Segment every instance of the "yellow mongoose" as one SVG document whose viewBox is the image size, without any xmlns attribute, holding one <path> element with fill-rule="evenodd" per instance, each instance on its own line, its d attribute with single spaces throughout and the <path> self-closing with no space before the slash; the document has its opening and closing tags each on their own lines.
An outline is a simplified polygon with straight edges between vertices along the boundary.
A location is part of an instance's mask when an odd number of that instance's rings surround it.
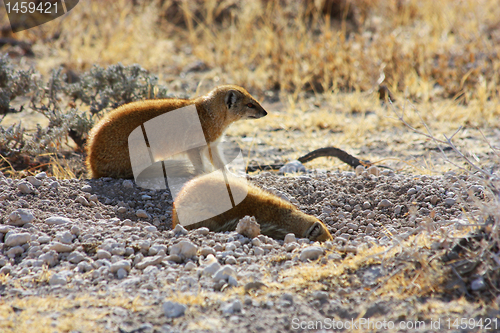
<svg viewBox="0 0 500 333">
<path fill-rule="evenodd" d="M 139 101 L 123 105 L 112 111 L 100 120 L 90 132 L 87 147 L 87 153 L 86 166 L 92 178 L 106 177 L 121 178 L 133 178 L 133 173 L 129 155 L 128 138 L 131 132 L 143 123 L 164 113 L 190 105 L 195 104 L 207 144 L 216 143 L 221 139 L 226 128 L 232 123 L 238 120 L 251 118 L 256 119 L 264 117 L 267 113 L 257 101 L 242 87 L 231 85 L 225 85 L 216 88 L 207 94 L 194 99 L 163 99 Z M 202 148 L 197 148 L 187 152 L 189 158 L 195 168 L 196 173 L 203 173 Z M 212 149 L 213 165 L 220 168 L 223 161 L 218 150 Z"/>
<path fill-rule="evenodd" d="M 239 192 L 248 192 L 247 196 L 236 206 L 218 215 L 200 222 L 186 225 L 186 229 L 190 230 L 201 227 L 206 227 L 215 232 L 235 230 L 239 220 L 247 215 L 253 216 L 260 225 L 261 233 L 276 239 L 283 239 L 289 233 L 294 233 L 296 237 L 307 238 L 313 241 L 327 241 L 333 239 L 326 227 L 319 219 L 304 213 L 288 202 L 259 188 L 253 186 L 238 178 L 230 177 L 227 182 L 232 193 Z M 179 214 L 180 210 L 188 211 L 191 216 L 183 220 L 198 221 L 197 216 L 201 216 L 218 205 L 226 186 L 219 186 L 224 180 L 221 174 L 211 173 L 193 179 L 186 183 L 174 201 L 173 218 L 173 227 L 179 223 Z"/>
</svg>

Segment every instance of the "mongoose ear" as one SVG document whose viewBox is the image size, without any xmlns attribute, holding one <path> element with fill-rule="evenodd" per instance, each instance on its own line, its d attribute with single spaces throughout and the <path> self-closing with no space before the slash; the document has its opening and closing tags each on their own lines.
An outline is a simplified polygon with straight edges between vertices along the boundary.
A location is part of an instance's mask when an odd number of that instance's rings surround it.
<svg viewBox="0 0 500 333">
<path fill-rule="evenodd" d="M 227 106 L 228 109 L 232 109 L 231 108 L 236 102 L 238 98 L 238 96 L 235 90 L 229 90 L 226 95 L 225 98 L 225 102 Z"/>
</svg>

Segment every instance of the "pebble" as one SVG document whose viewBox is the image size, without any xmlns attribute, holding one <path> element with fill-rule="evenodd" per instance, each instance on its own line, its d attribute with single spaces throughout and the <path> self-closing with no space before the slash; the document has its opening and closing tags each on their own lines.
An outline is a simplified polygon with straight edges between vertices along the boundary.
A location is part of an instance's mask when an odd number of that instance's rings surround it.
<svg viewBox="0 0 500 333">
<path fill-rule="evenodd" d="M 356 165 L 355 172 L 356 176 L 361 176 L 362 174 L 365 170 L 364 166 L 362 165 L 358 165 L 357 167 Z"/>
<path fill-rule="evenodd" d="M 111 253 L 105 250 L 101 249 L 98 249 L 96 253 L 96 258 L 99 259 L 110 259 L 112 255 L 111 254 Z"/>
<path fill-rule="evenodd" d="M 133 188 L 134 186 L 134 182 L 131 180 L 127 179 L 122 182 L 122 187 L 126 188 L 127 189 Z"/>
<path fill-rule="evenodd" d="M 226 265 L 222 267 L 213 275 L 213 280 L 216 281 L 225 280 L 227 281 L 230 276 L 235 277 L 236 277 L 236 273 L 235 269 L 231 266 L 230 265 Z"/>
<path fill-rule="evenodd" d="M 377 177 L 380 176 L 380 169 L 378 167 L 374 166 L 370 166 L 367 170 L 368 173 L 372 175 L 377 176 Z"/>
<path fill-rule="evenodd" d="M 66 244 L 71 244 L 73 240 L 73 235 L 68 231 L 63 231 L 65 232 L 60 233 L 62 232 L 56 234 L 55 239 L 56 240 Z"/>
<path fill-rule="evenodd" d="M 197 229 L 197 233 L 203 236 L 205 236 L 209 234 L 210 230 L 206 227 L 202 227 Z"/>
<path fill-rule="evenodd" d="M 19 246 L 15 246 L 11 248 L 5 253 L 9 258 L 13 258 L 17 255 L 19 255 L 23 253 L 24 251 L 23 247 Z"/>
<path fill-rule="evenodd" d="M 135 263 L 135 268 L 142 270 L 151 265 L 156 265 L 161 264 L 161 263 L 165 257 L 164 255 L 159 255 L 152 257 L 148 257 L 144 259 L 136 264 Z"/>
<path fill-rule="evenodd" d="M 77 196 L 77 199 L 76 197 L 75 202 L 82 204 L 84 206 L 89 206 L 89 202 L 88 201 L 85 197 L 80 195 L 81 196 Z"/>
<path fill-rule="evenodd" d="M 296 239 L 295 234 L 291 233 L 290 233 L 286 235 L 284 239 L 284 244 L 288 244 L 291 243 L 296 242 Z"/>
<path fill-rule="evenodd" d="M 5 245 L 10 247 L 19 246 L 25 244 L 29 241 L 31 240 L 31 235 L 28 233 L 8 233 L 5 238 L 4 241 Z"/>
<path fill-rule="evenodd" d="M 21 193 L 25 194 L 29 194 L 33 192 L 34 190 L 32 186 L 29 182 L 21 181 L 23 182 L 18 183 L 17 187 L 21 192 Z"/>
<path fill-rule="evenodd" d="M 24 224 L 33 222 L 35 220 L 35 216 L 33 215 L 32 211 L 27 209 L 19 208 L 9 214 L 9 216 L 6 222 L 7 225 L 19 226 L 23 226 Z"/>
<path fill-rule="evenodd" d="M 57 285 L 65 285 L 67 282 L 67 277 L 59 273 L 56 273 L 51 276 L 49 280 L 49 284 L 52 286 Z"/>
<path fill-rule="evenodd" d="M 203 269 L 203 274 L 209 276 L 214 276 L 215 273 L 221 269 L 221 265 L 217 262 L 213 262 Z"/>
<path fill-rule="evenodd" d="M 241 312 L 242 308 L 242 304 L 240 300 L 233 300 L 235 301 L 225 303 L 221 305 L 221 309 L 222 313 L 228 314 L 232 314 L 237 312 Z"/>
<path fill-rule="evenodd" d="M 37 174 L 34 176 L 38 179 L 45 179 L 47 176 L 46 172 L 41 172 Z"/>
<path fill-rule="evenodd" d="M 378 207 L 383 208 L 391 207 L 393 205 L 392 202 L 386 199 L 383 199 L 379 202 Z"/>
<path fill-rule="evenodd" d="M 486 285 L 483 277 L 479 277 L 471 282 L 471 289 L 474 291 L 480 291 L 485 289 L 486 287 Z"/>
<path fill-rule="evenodd" d="M 287 173 L 303 173 L 307 172 L 305 167 L 301 162 L 297 160 L 294 160 L 287 163 L 279 169 L 278 173 L 279 175 L 283 175 Z"/>
<path fill-rule="evenodd" d="M 59 225 L 72 222 L 71 219 L 65 217 L 59 216 L 53 216 L 46 219 L 45 218 L 45 223 L 49 225 Z"/>
<path fill-rule="evenodd" d="M 41 180 L 33 176 L 30 176 L 26 177 L 27 181 L 34 186 L 40 186 L 44 183 Z"/>
<path fill-rule="evenodd" d="M 148 219 L 150 218 L 149 214 L 144 210 L 140 209 L 136 211 L 136 216 L 140 218 L 144 218 Z"/>
<path fill-rule="evenodd" d="M 128 273 L 131 269 L 131 262 L 128 260 L 121 260 L 111 264 L 110 268 L 110 272 L 113 273 L 117 273 L 119 269 L 123 269 L 127 271 Z"/>
<path fill-rule="evenodd" d="M 84 192 L 91 192 L 92 190 L 92 186 L 90 185 L 85 185 L 80 189 Z"/>
<path fill-rule="evenodd" d="M 85 260 L 86 256 L 82 253 L 78 251 L 73 251 L 68 257 L 68 261 L 69 261 L 74 264 L 77 264 L 84 260 Z"/>
<path fill-rule="evenodd" d="M 457 201 L 453 198 L 446 198 L 444 201 L 445 204 L 449 206 L 453 206 L 456 202 Z"/>
<path fill-rule="evenodd" d="M 144 231 L 151 232 L 156 232 L 157 230 L 158 229 L 154 226 L 146 226 L 145 228 L 144 226 Z"/>
<path fill-rule="evenodd" d="M 68 252 L 74 251 L 73 250 L 73 246 L 68 244 L 64 244 L 59 242 L 54 241 L 56 242 L 53 242 L 48 245 L 50 250 L 53 250 L 59 253 Z"/>
<path fill-rule="evenodd" d="M 240 219 L 238 223 L 236 228 L 236 232 L 240 234 L 249 238 L 253 238 L 258 236 L 260 233 L 260 226 L 257 222 L 254 216 L 245 216 L 244 218 Z"/>
<path fill-rule="evenodd" d="M 178 224 L 177 224 L 173 230 L 174 234 L 176 234 L 187 235 L 188 233 L 188 232 L 182 225 Z"/>
<path fill-rule="evenodd" d="M 181 304 L 176 302 L 168 301 L 163 303 L 162 307 L 166 317 L 171 318 L 177 318 L 183 316 L 187 308 L 187 306 L 183 304 Z"/>
<path fill-rule="evenodd" d="M 299 258 L 301 261 L 314 260 L 318 259 L 324 252 L 323 248 L 322 248 L 318 246 L 309 246 L 311 247 L 304 248 L 301 252 Z"/>
<path fill-rule="evenodd" d="M 254 255 L 259 256 L 264 255 L 265 252 L 263 248 L 256 246 L 255 245 L 253 249 Z"/>
<path fill-rule="evenodd" d="M 207 246 L 203 246 L 199 251 L 199 254 L 205 256 L 205 257 L 209 255 L 210 254 L 215 255 L 216 253 L 216 251 L 212 248 Z"/>
<path fill-rule="evenodd" d="M 116 274 L 118 279 L 123 279 L 128 276 L 128 271 L 122 268 L 118 269 L 118 270 Z"/>
<path fill-rule="evenodd" d="M 176 244 L 170 247 L 170 249 L 169 253 L 172 255 L 177 255 L 184 259 L 187 259 L 192 257 L 195 256 L 198 250 L 198 247 L 194 244 L 192 242 L 183 240 Z"/>
</svg>

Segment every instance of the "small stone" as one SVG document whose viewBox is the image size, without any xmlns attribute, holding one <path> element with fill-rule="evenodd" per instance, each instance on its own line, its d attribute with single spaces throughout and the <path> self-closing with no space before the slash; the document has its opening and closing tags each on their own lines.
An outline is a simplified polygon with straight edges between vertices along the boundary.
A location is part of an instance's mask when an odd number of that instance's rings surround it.
<svg viewBox="0 0 500 333">
<path fill-rule="evenodd" d="M 161 264 L 161 263 L 165 257 L 164 255 L 156 255 L 158 256 L 150 257 L 146 258 L 139 262 L 140 263 L 135 264 L 135 268 L 142 270 L 151 265 L 156 265 Z"/>
<path fill-rule="evenodd" d="M 253 238 L 252 241 L 252 245 L 255 246 L 261 246 L 262 244 L 261 240 L 258 238 Z"/>
<path fill-rule="evenodd" d="M 16 255 L 19 255 L 23 253 L 24 251 L 23 247 L 19 246 L 15 246 L 11 248 L 5 253 L 9 258 L 15 258 Z"/>
<path fill-rule="evenodd" d="M 189 241 L 184 240 L 170 247 L 170 249 L 169 253 L 174 255 L 178 255 L 182 258 L 187 259 L 192 257 L 196 255 L 198 248 L 196 245 Z"/>
<path fill-rule="evenodd" d="M 233 265 L 237 263 L 237 261 L 234 256 L 228 255 L 230 256 L 227 256 L 225 260 L 225 264 L 229 265 Z"/>
<path fill-rule="evenodd" d="M 144 226 L 144 231 L 149 232 L 156 232 L 157 230 L 158 229 L 154 226 L 146 226 L 145 228 Z"/>
<path fill-rule="evenodd" d="M 386 199 L 383 199 L 379 202 L 378 207 L 382 208 L 386 208 L 391 206 L 393 205 L 390 201 Z"/>
<path fill-rule="evenodd" d="M 122 268 L 120 268 L 116 273 L 118 279 L 123 279 L 128 276 L 128 271 Z"/>
<path fill-rule="evenodd" d="M 24 194 L 28 194 L 32 193 L 34 189 L 33 188 L 31 184 L 27 182 L 23 181 L 17 185 L 17 188 Z"/>
<path fill-rule="evenodd" d="M 91 271 L 93 268 L 88 262 L 84 261 L 83 261 L 77 264 L 78 271 L 83 273 Z"/>
<path fill-rule="evenodd" d="M 322 248 L 318 246 L 311 246 L 302 250 L 300 254 L 299 258 L 301 261 L 314 260 L 318 259 L 324 252 Z"/>
<path fill-rule="evenodd" d="M 368 173 L 378 177 L 380 174 L 380 169 L 378 167 L 374 166 L 370 166 L 367 170 Z"/>
<path fill-rule="evenodd" d="M 58 216 L 53 216 L 46 219 L 45 218 L 45 223 L 51 225 L 59 225 L 72 222 L 69 218 Z"/>
<path fill-rule="evenodd" d="M 53 189 L 56 189 L 60 187 L 60 186 L 59 182 L 55 181 L 54 181 L 50 183 L 49 187 Z"/>
<path fill-rule="evenodd" d="M 91 192 L 92 190 L 92 186 L 90 185 L 85 185 L 80 189 L 84 192 Z"/>
<path fill-rule="evenodd" d="M 117 212 L 121 214 L 125 213 L 127 212 L 127 208 L 122 206 L 121 206 L 117 208 Z"/>
<path fill-rule="evenodd" d="M 312 296 L 313 296 L 314 299 L 322 301 L 328 299 L 329 296 L 327 292 L 323 291 L 315 291 Z"/>
<path fill-rule="evenodd" d="M 240 234 L 249 238 L 253 238 L 257 237 L 260 233 L 260 226 L 257 222 L 254 216 L 245 216 L 244 218 L 240 219 L 238 223 L 236 228 L 236 232 Z"/>
<path fill-rule="evenodd" d="M 41 172 L 37 174 L 34 176 L 38 179 L 45 179 L 47 176 L 46 172 Z"/>
<path fill-rule="evenodd" d="M 479 277 L 471 282 L 471 289 L 474 291 L 480 291 L 485 289 L 486 287 L 486 285 L 483 277 Z"/>
<path fill-rule="evenodd" d="M 75 200 L 75 202 L 82 204 L 84 206 L 89 206 L 89 202 L 88 201 L 84 196 L 78 196 Z"/>
<path fill-rule="evenodd" d="M 33 176 L 30 176 L 26 177 L 26 178 L 30 184 L 32 184 L 34 186 L 40 186 L 44 183 L 41 180 Z"/>
<path fill-rule="evenodd" d="M 177 224 L 173 230 L 174 234 L 178 234 L 187 235 L 188 233 L 188 232 L 182 225 L 178 224 Z"/>
<path fill-rule="evenodd" d="M 222 313 L 229 314 L 238 313 L 236 312 L 241 312 L 242 308 L 242 304 L 240 300 L 236 300 L 232 302 L 228 302 L 222 305 L 221 308 Z"/>
<path fill-rule="evenodd" d="M 432 205 L 436 205 L 439 199 L 440 198 L 436 195 L 432 195 L 430 199 L 430 201 Z"/>
<path fill-rule="evenodd" d="M 127 180 L 129 179 L 122 181 L 122 186 L 129 189 L 134 187 L 134 184 L 132 180 Z"/>
<path fill-rule="evenodd" d="M 296 242 L 296 239 L 295 234 L 291 233 L 290 233 L 286 235 L 284 239 L 284 244 L 288 244 L 291 243 Z"/>
<path fill-rule="evenodd" d="M 358 165 L 357 167 L 356 165 L 355 172 L 356 176 L 361 176 L 362 174 L 365 170 L 364 166 L 362 165 Z"/>
<path fill-rule="evenodd" d="M 209 255 L 209 254 L 216 255 L 216 251 L 212 248 L 207 246 L 203 246 L 199 251 L 199 254 L 205 256 L 205 257 Z"/>
<path fill-rule="evenodd" d="M 5 246 L 11 247 L 23 245 L 27 243 L 27 242 L 31 240 L 31 235 L 28 233 L 8 233 L 5 239 L 4 240 Z"/>
<path fill-rule="evenodd" d="M 111 265 L 109 269 L 111 273 L 117 273 L 119 269 L 123 269 L 127 271 L 128 273 L 131 269 L 131 262 L 128 260 L 121 260 L 111 264 Z"/>
<path fill-rule="evenodd" d="M 107 251 L 102 249 L 98 249 L 96 253 L 96 258 L 99 259 L 110 259 L 112 255 L 111 254 L 111 253 Z"/>
<path fill-rule="evenodd" d="M 453 206 L 456 202 L 457 201 L 453 198 L 446 198 L 444 201 L 445 204 L 449 206 Z"/>
<path fill-rule="evenodd" d="M 79 263 L 85 259 L 85 255 L 78 251 L 75 251 L 71 253 L 70 254 L 68 257 L 68 261 L 69 261 L 74 264 L 78 264 Z"/>
<path fill-rule="evenodd" d="M 206 227 L 202 227 L 197 229 L 198 234 L 205 236 L 209 234 L 210 230 Z"/>
<path fill-rule="evenodd" d="M 236 273 L 235 269 L 231 266 L 229 265 L 225 265 L 216 272 L 213 277 L 214 281 L 226 280 L 227 281 L 230 275 L 231 276 L 236 277 Z"/>
<path fill-rule="evenodd" d="M 143 200 L 150 200 L 153 198 L 151 196 L 147 195 L 142 195 L 141 198 Z"/>
<path fill-rule="evenodd" d="M 58 256 L 57 252 L 53 250 L 50 250 L 50 251 L 39 256 L 39 259 L 43 261 L 43 263 L 48 265 L 49 267 L 53 267 L 57 262 Z"/>
<path fill-rule="evenodd" d="M 188 262 L 185 266 L 184 269 L 188 271 L 192 271 L 192 270 L 196 269 L 197 265 L 192 262 Z"/>
<path fill-rule="evenodd" d="M 298 160 L 294 160 L 287 163 L 279 169 L 278 174 L 283 175 L 287 173 L 305 173 L 306 169 L 304 165 L 299 161 Z"/>
<path fill-rule="evenodd" d="M 254 245 L 253 252 L 254 250 L 254 255 L 259 256 L 264 255 L 265 251 L 261 247 L 255 246 Z"/>
<path fill-rule="evenodd" d="M 79 227 L 75 225 L 73 225 L 70 230 L 71 234 L 78 236 L 80 235 L 81 231 Z"/>
<path fill-rule="evenodd" d="M 140 209 L 136 211 L 136 216 L 140 218 L 144 218 L 148 219 L 150 218 L 149 214 L 144 210 Z"/>
<path fill-rule="evenodd" d="M 38 243 L 43 244 L 49 243 L 52 239 L 51 237 L 46 235 L 43 235 L 39 237 L 38 236 L 37 241 Z"/>
<path fill-rule="evenodd" d="M 56 240 L 66 244 L 71 244 L 73 240 L 73 235 L 68 231 L 64 231 L 64 232 L 56 234 L 55 239 Z"/>
<path fill-rule="evenodd" d="M 9 214 L 9 216 L 6 222 L 7 225 L 22 226 L 27 223 L 30 223 L 34 221 L 35 217 L 32 212 L 32 211 L 26 209 L 20 208 L 19 208 Z"/>
<path fill-rule="evenodd" d="M 66 276 L 61 275 L 60 273 L 56 273 L 51 276 L 49 280 L 49 284 L 52 286 L 57 285 L 65 285 L 67 282 Z"/>
<path fill-rule="evenodd" d="M 69 252 L 73 251 L 73 246 L 69 245 L 70 244 L 65 244 L 58 242 L 53 242 L 48 245 L 50 250 L 53 250 L 59 253 Z"/>
<path fill-rule="evenodd" d="M 291 252 L 297 248 L 301 247 L 300 246 L 297 242 L 292 242 L 290 243 L 284 244 L 285 249 L 287 252 Z"/>
<path fill-rule="evenodd" d="M 163 303 L 163 309 L 166 316 L 166 317 L 171 318 L 177 318 L 183 316 L 187 308 L 187 306 L 183 304 L 178 303 L 176 302 L 168 301 Z"/>
<path fill-rule="evenodd" d="M 213 276 L 221 267 L 221 266 L 218 262 L 214 262 L 212 263 L 203 269 L 203 273 L 204 275 Z"/>
<path fill-rule="evenodd" d="M 407 195 L 413 195 L 417 193 L 417 190 L 415 188 L 411 188 L 407 191 Z"/>
<path fill-rule="evenodd" d="M 13 266 L 8 265 L 3 267 L 0 270 L 0 275 L 5 275 L 10 274 L 12 267 Z"/>
<path fill-rule="evenodd" d="M 122 246 L 114 246 L 110 251 L 112 255 L 122 256 L 124 255 L 126 251 L 124 247 Z"/>
<path fill-rule="evenodd" d="M 367 201 L 363 202 L 363 206 L 362 204 L 363 209 L 367 209 L 371 208 L 371 206 L 370 202 Z"/>
</svg>

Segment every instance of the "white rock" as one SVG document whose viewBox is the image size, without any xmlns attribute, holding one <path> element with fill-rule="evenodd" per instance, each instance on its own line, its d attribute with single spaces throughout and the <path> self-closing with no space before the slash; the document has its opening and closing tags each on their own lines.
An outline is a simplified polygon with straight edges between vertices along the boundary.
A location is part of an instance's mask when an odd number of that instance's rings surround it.
<svg viewBox="0 0 500 333">
<path fill-rule="evenodd" d="M 122 268 L 120 268 L 116 273 L 118 279 L 123 279 L 128 276 L 128 271 Z"/>
<path fill-rule="evenodd" d="M 286 235 L 284 239 L 284 244 L 293 243 L 291 242 L 296 242 L 296 239 L 295 234 L 291 233 L 290 233 Z"/>
<path fill-rule="evenodd" d="M 29 241 L 31 240 L 31 235 L 28 233 L 8 233 L 5 239 L 4 240 L 5 246 L 11 247 L 18 246 L 25 244 Z"/>
<path fill-rule="evenodd" d="M 193 262 L 189 262 L 185 265 L 184 269 L 188 271 L 194 270 L 196 268 L 196 264 L 193 263 Z"/>
<path fill-rule="evenodd" d="M 52 286 L 57 285 L 64 285 L 67 283 L 67 279 L 66 276 L 59 273 L 56 273 L 51 276 L 49 280 L 49 284 Z"/>
<path fill-rule="evenodd" d="M 37 240 L 40 244 L 44 244 L 49 243 L 52 239 L 51 237 L 46 235 L 41 235 L 43 236 L 38 237 Z"/>
<path fill-rule="evenodd" d="M 78 196 L 75 200 L 75 202 L 77 202 L 83 205 L 84 206 L 89 206 L 89 203 L 87 199 L 83 196 Z"/>
<path fill-rule="evenodd" d="M 75 225 L 73 225 L 70 230 L 71 232 L 71 234 L 78 236 L 80 235 L 81 231 L 79 227 Z"/>
<path fill-rule="evenodd" d="M 228 284 L 231 286 L 236 287 L 238 286 L 238 282 L 236 278 L 237 277 L 231 276 L 229 276 L 227 280 Z"/>
<path fill-rule="evenodd" d="M 123 256 L 126 252 L 125 248 L 122 246 L 114 246 L 116 247 L 112 247 L 110 252 L 111 252 L 112 256 L 113 255 Z"/>
<path fill-rule="evenodd" d="M 252 245 L 255 246 L 261 246 L 262 244 L 261 240 L 258 238 L 253 238 L 252 241 Z"/>
<path fill-rule="evenodd" d="M 91 192 L 92 190 L 92 186 L 88 185 L 85 185 L 80 189 L 84 192 Z"/>
<path fill-rule="evenodd" d="M 71 244 L 73 240 L 73 236 L 69 231 L 65 231 L 63 232 L 57 233 L 55 237 L 55 240 L 59 241 L 62 243 L 67 244 Z"/>
<path fill-rule="evenodd" d="M 59 216 L 54 216 L 47 218 L 45 221 L 46 224 L 53 225 L 59 225 L 72 222 L 71 219 L 65 217 Z"/>
<path fill-rule="evenodd" d="M 260 226 L 257 222 L 255 218 L 256 217 L 245 216 L 244 218 L 240 219 L 237 225 L 236 230 L 238 233 L 249 238 L 253 238 L 257 237 L 260 233 Z"/>
<path fill-rule="evenodd" d="M 224 303 L 221 307 L 222 313 L 229 314 L 238 313 L 236 312 L 241 312 L 242 308 L 242 304 L 240 300 L 234 300 L 236 301 Z"/>
<path fill-rule="evenodd" d="M 154 226 L 146 226 L 145 228 L 144 226 L 144 231 L 151 232 L 156 232 L 157 230 L 158 229 Z"/>
<path fill-rule="evenodd" d="M 15 246 L 11 248 L 5 253 L 9 258 L 15 258 L 16 255 L 19 255 L 23 253 L 24 251 L 24 249 L 20 246 Z"/>
<path fill-rule="evenodd" d="M 111 257 L 111 253 L 107 251 L 102 249 L 98 249 L 96 253 L 96 258 L 99 259 L 110 259 Z"/>
<path fill-rule="evenodd" d="M 209 234 L 210 230 L 206 227 L 200 227 L 202 228 L 198 228 L 197 231 L 198 234 L 203 235 L 205 236 Z"/>
<path fill-rule="evenodd" d="M 227 281 L 230 275 L 231 276 L 236 277 L 236 273 L 235 269 L 231 266 L 229 265 L 225 265 L 216 272 L 213 276 L 214 281 L 225 280 Z"/>
<path fill-rule="evenodd" d="M 34 176 L 38 179 L 45 179 L 47 176 L 46 172 L 41 172 L 37 174 Z"/>
<path fill-rule="evenodd" d="M 148 213 L 144 210 L 140 209 L 136 211 L 136 216 L 140 218 L 144 218 L 148 219 L 150 217 Z"/>
<path fill-rule="evenodd" d="M 148 251 L 148 255 L 151 256 L 157 255 L 162 249 L 165 254 L 167 251 L 167 246 L 162 244 L 155 244 L 151 246 Z"/>
<path fill-rule="evenodd" d="M 113 273 L 117 273 L 119 269 L 123 269 L 129 272 L 131 268 L 131 262 L 128 260 L 121 260 L 114 263 L 110 266 L 110 272 Z"/>
<path fill-rule="evenodd" d="M 58 255 L 56 251 L 52 250 L 39 256 L 40 261 L 41 260 L 50 267 L 53 267 L 57 262 Z"/>
<path fill-rule="evenodd" d="M 306 168 L 305 167 L 300 161 L 296 160 L 289 162 L 283 166 L 279 169 L 278 174 L 282 175 L 288 173 L 295 173 L 299 172 L 302 173 L 306 172 Z"/>
<path fill-rule="evenodd" d="M 390 201 L 386 199 L 383 199 L 379 202 L 378 207 L 384 208 L 391 207 L 393 205 Z"/>
<path fill-rule="evenodd" d="M 53 250 L 59 253 L 68 252 L 72 252 L 73 250 L 73 246 L 68 244 L 65 244 L 55 241 L 48 245 L 50 250 Z"/>
<path fill-rule="evenodd" d="M 215 255 L 216 253 L 216 251 L 212 248 L 207 246 L 203 246 L 199 251 L 200 255 L 207 256 L 210 254 Z"/>
<path fill-rule="evenodd" d="M 203 269 L 203 274 L 209 276 L 213 276 L 220 268 L 221 270 L 221 266 L 218 262 L 214 262 L 212 263 Z"/>
<path fill-rule="evenodd" d="M 163 255 L 159 255 L 152 257 L 148 257 L 144 259 L 136 264 L 135 263 L 135 268 L 142 270 L 151 265 L 156 265 L 161 264 L 162 260 L 166 257 Z"/>
<path fill-rule="evenodd" d="M 134 186 L 134 184 L 132 180 L 125 180 L 122 182 L 122 186 L 125 188 L 133 188 Z"/>
<path fill-rule="evenodd" d="M 85 255 L 78 251 L 73 251 L 68 257 L 68 261 L 69 261 L 74 264 L 78 264 L 79 263 L 85 259 Z"/>
<path fill-rule="evenodd" d="M 17 188 L 24 194 L 28 194 L 32 193 L 34 189 L 33 189 L 32 185 L 29 182 L 23 181 L 19 183 L 18 182 Z"/>
<path fill-rule="evenodd" d="M 188 232 L 182 225 L 178 224 L 177 224 L 173 230 L 174 234 L 178 234 L 187 235 L 188 233 Z"/>
<path fill-rule="evenodd" d="M 225 264 L 229 265 L 233 265 L 237 263 L 237 261 L 234 256 L 228 255 L 230 256 L 227 256 L 225 260 Z"/>
<path fill-rule="evenodd" d="M 6 222 L 7 225 L 21 226 L 27 223 L 32 223 L 30 222 L 34 221 L 35 217 L 32 212 L 32 211 L 26 209 L 20 208 L 19 208 L 9 214 L 8 220 Z"/>
<path fill-rule="evenodd" d="M 302 250 L 300 254 L 299 258 L 301 261 L 314 260 L 318 259 L 324 252 L 323 248 L 322 248 L 318 246 L 311 246 Z"/>
<path fill-rule="evenodd" d="M 365 172 L 365 169 L 363 165 L 359 165 L 355 168 L 355 172 L 356 176 L 360 176 L 363 172 L 364 170 Z"/>
<path fill-rule="evenodd" d="M 367 170 L 368 173 L 373 175 L 375 176 L 379 176 L 380 174 L 380 169 L 378 167 L 374 166 L 370 166 Z"/>
<path fill-rule="evenodd" d="M 8 232 L 12 229 L 11 226 L 7 225 L 4 225 L 0 224 L 0 233 L 6 234 Z"/>
<path fill-rule="evenodd" d="M 79 271 L 83 273 L 91 271 L 93 268 L 88 262 L 84 261 L 83 261 L 79 263 L 78 263 L 77 267 Z"/>
<path fill-rule="evenodd" d="M 166 316 L 166 317 L 171 318 L 177 318 L 183 316 L 187 307 L 186 305 L 175 302 L 169 301 L 163 303 L 163 309 Z"/>
<path fill-rule="evenodd" d="M 59 182 L 55 181 L 51 182 L 49 186 L 50 186 L 50 188 L 56 189 L 60 187 L 60 186 Z"/>
<path fill-rule="evenodd" d="M 263 248 L 256 246 L 254 246 L 253 250 L 255 255 L 259 256 L 264 255 L 265 252 Z"/>
<path fill-rule="evenodd" d="M 33 176 L 29 176 L 25 178 L 29 181 L 27 182 L 31 183 L 34 186 L 40 186 L 44 183 L 41 180 Z"/>
<path fill-rule="evenodd" d="M 453 206 L 456 202 L 457 201 L 453 198 L 446 198 L 444 201 L 445 204 L 449 206 Z"/>
<path fill-rule="evenodd" d="M 182 258 L 187 259 L 192 257 L 196 255 L 198 248 L 196 245 L 189 241 L 184 240 L 170 247 L 170 251 L 169 253 L 174 255 L 178 255 Z"/>
</svg>

